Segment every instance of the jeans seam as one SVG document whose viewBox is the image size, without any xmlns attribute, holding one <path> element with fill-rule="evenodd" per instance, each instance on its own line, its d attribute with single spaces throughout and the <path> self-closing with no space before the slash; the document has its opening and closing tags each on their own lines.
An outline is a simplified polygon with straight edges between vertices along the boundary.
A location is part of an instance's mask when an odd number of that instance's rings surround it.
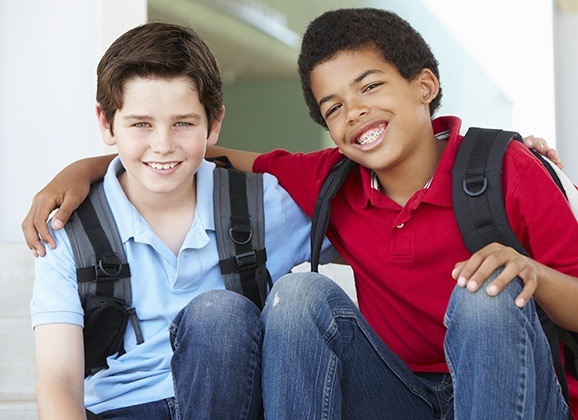
<svg viewBox="0 0 578 420">
<path fill-rule="evenodd" d="M 252 386 L 254 382 L 258 364 L 256 362 L 258 359 L 258 353 L 253 352 L 255 356 L 251 358 L 250 374 L 247 377 L 247 389 L 253 392 L 247 392 L 248 399 L 245 408 L 244 418 L 248 418 L 251 410 L 251 405 L 253 398 L 254 392 L 258 387 Z M 259 330 L 254 342 L 257 348 L 259 348 L 259 341 L 263 334 L 261 329 L 259 328 Z M 258 403 L 257 411 L 259 409 L 260 402 Z"/>
<path fill-rule="evenodd" d="M 381 360 L 405 386 L 419 398 L 421 398 L 433 411 L 433 407 L 431 402 L 426 395 L 425 395 L 417 388 L 413 386 L 405 380 L 404 376 L 399 373 L 383 356 L 369 333 L 358 320 L 355 312 L 351 311 L 333 311 L 333 319 L 342 318 L 352 319 L 367 341 Z"/>
<path fill-rule="evenodd" d="M 332 391 L 335 387 L 335 383 L 337 360 L 337 356 L 332 352 L 328 366 L 324 387 L 323 400 L 322 419 L 331 419 L 331 402 L 333 398 L 333 393 Z"/>
<path fill-rule="evenodd" d="M 444 379 L 441 384 L 440 384 L 434 388 L 434 394 L 438 403 L 440 411 L 440 419 L 445 419 L 450 412 L 451 412 L 450 408 L 453 397 L 453 391 L 452 396 L 448 399 L 444 398 L 442 394 L 447 386 L 452 382 L 447 382 L 446 376 L 444 376 Z"/>
</svg>

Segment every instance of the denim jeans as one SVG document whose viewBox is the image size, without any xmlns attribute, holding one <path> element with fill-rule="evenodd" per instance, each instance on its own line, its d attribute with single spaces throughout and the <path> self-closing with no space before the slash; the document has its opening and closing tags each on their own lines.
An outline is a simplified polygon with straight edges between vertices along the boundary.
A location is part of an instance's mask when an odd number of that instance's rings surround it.
<svg viewBox="0 0 578 420">
<path fill-rule="evenodd" d="M 170 327 L 170 338 L 174 353 L 171 364 L 175 393 L 175 398 L 126 407 L 99 414 L 102 419 L 124 420 L 135 419 L 166 420 L 217 419 L 257 419 L 262 406 L 261 373 L 262 324 L 260 318 L 260 312 L 252 302 L 240 294 L 224 290 L 213 290 L 195 297 L 176 317 Z"/>
<path fill-rule="evenodd" d="M 182 420 L 197 419 L 256 419 L 262 404 L 261 385 L 261 351 L 263 334 L 259 310 L 250 300 L 237 293 L 224 290 L 214 290 L 202 294 L 193 299 L 177 316 L 170 327 L 170 337 L 174 352 L 171 365 L 175 390 L 177 418 Z"/>
<path fill-rule="evenodd" d="M 414 374 L 384 343 L 366 322 L 354 304 L 338 285 L 318 273 L 294 273 L 277 280 L 269 296 L 262 317 L 265 328 L 263 347 L 263 395 L 266 418 L 277 419 L 491 419 L 567 419 L 569 415 L 553 370 L 549 349 L 532 303 L 519 310 L 513 303 L 521 288 L 519 282 L 513 282 L 496 297 L 490 297 L 483 290 L 473 293 L 456 286 L 447 309 L 445 351 L 451 374 Z"/>
<path fill-rule="evenodd" d="M 176 413 L 175 398 L 168 398 L 170 399 L 156 401 L 112 410 L 99 414 L 98 417 L 103 419 L 112 420 L 132 420 L 136 419 L 165 420 L 169 420 L 176 419 Z"/>
</svg>

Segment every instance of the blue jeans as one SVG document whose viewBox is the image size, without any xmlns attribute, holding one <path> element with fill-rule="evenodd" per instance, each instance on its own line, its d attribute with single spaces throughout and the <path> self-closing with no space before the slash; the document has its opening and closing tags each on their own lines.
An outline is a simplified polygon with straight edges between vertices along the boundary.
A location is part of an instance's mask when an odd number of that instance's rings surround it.
<svg viewBox="0 0 578 420">
<path fill-rule="evenodd" d="M 224 290 L 214 290 L 202 294 L 193 299 L 177 316 L 170 327 L 170 337 L 174 352 L 171 363 L 175 392 L 178 419 L 256 419 L 262 404 L 261 381 L 261 353 L 263 333 L 259 309 L 247 298 L 237 293 Z"/>
<path fill-rule="evenodd" d="M 445 321 L 448 329 L 445 342 L 446 356 L 452 374 L 415 374 L 383 342 L 366 322 L 354 304 L 338 285 L 321 275 L 314 273 L 294 273 L 279 279 L 270 293 L 262 317 L 265 328 L 263 347 L 263 397 L 266 417 L 274 419 L 477 419 L 567 419 L 569 414 L 553 370 L 549 348 L 532 303 L 520 310 L 514 306 L 514 297 L 520 292 L 520 284 L 514 281 L 496 297 L 490 297 L 483 291 L 472 293 L 456 286 L 448 307 Z"/>
<path fill-rule="evenodd" d="M 174 353 L 171 362 L 171 367 L 176 397 L 119 409 L 100 414 L 101 418 L 120 420 L 136 419 L 167 420 L 214 419 L 256 419 L 262 405 L 261 380 L 261 353 L 263 333 L 260 312 L 252 302 L 240 294 L 224 290 L 212 290 L 195 297 L 176 317 L 170 327 L 170 338 Z"/>
<path fill-rule="evenodd" d="M 176 419 L 176 407 L 174 398 L 170 398 L 165 400 L 160 400 L 143 404 L 111 410 L 98 415 L 99 418 L 110 420 L 123 420 L 146 419 L 163 420 Z"/>
</svg>

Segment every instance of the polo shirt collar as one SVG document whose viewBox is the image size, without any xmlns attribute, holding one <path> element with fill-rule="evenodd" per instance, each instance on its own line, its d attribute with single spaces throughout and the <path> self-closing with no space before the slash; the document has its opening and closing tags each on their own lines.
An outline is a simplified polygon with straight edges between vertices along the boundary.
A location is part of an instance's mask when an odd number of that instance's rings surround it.
<svg viewBox="0 0 578 420">
<path fill-rule="evenodd" d="M 426 188 L 423 189 L 421 195 L 421 201 L 436 205 L 448 207 L 452 207 L 452 185 L 451 172 L 461 137 L 459 133 L 461 126 L 461 120 L 457 117 L 451 116 L 437 117 L 432 122 L 434 133 L 442 141 L 448 142 L 439 162 L 433 177 Z M 372 171 L 365 167 L 359 165 L 359 169 L 366 202 L 366 206 L 374 205 L 400 208 L 397 204 L 390 200 L 383 200 L 384 196 L 377 189 L 373 187 L 373 178 Z"/>
<path fill-rule="evenodd" d="M 145 219 L 141 216 L 126 196 L 118 180 L 118 175 L 124 171 L 120 158 L 116 157 L 111 163 L 104 178 L 104 191 L 116 221 L 122 243 L 126 243 L 132 238 L 139 242 L 149 243 L 157 248 L 156 243 L 159 239 L 153 233 Z M 207 244 L 209 239 L 205 231 L 215 229 L 213 214 L 213 172 L 215 165 L 204 160 L 196 174 L 197 196 L 197 204 L 193 224 L 183 244 L 182 249 L 191 248 L 200 248 Z"/>
</svg>

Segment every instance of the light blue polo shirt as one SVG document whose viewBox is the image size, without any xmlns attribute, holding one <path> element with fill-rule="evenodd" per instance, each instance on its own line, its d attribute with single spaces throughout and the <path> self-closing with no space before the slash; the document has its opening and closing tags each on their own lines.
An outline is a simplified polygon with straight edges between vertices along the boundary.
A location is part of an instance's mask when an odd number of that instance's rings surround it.
<svg viewBox="0 0 578 420">
<path fill-rule="evenodd" d="M 157 236 L 126 197 L 116 177 L 124 169 L 117 157 L 110 165 L 104 180 L 104 191 L 116 220 L 131 269 L 133 304 L 137 311 L 146 342 L 137 347 L 134 332 L 129 322 L 124 340 L 126 353 L 118 358 L 108 358 L 109 368 L 85 379 L 85 403 L 87 408 L 97 413 L 121 407 L 131 406 L 174 396 L 170 364 L 172 353 L 169 340 L 168 327 L 176 315 L 192 298 L 205 291 L 225 288 L 219 267 L 213 215 L 213 163 L 203 162 L 197 174 L 197 205 L 193 222 L 177 257 Z M 70 323 L 83 326 L 83 310 L 79 301 L 74 259 L 68 238 L 63 230 L 52 232 L 58 244 L 55 250 L 48 249 L 45 257 L 36 259 L 36 274 L 31 306 L 32 326 L 50 323 Z M 274 281 L 297 265 L 308 260 L 310 255 L 309 241 L 310 221 L 272 176 L 264 174 L 265 240 L 268 258 L 267 266 Z M 326 240 L 323 260 L 328 263 L 338 255 Z"/>
</svg>

